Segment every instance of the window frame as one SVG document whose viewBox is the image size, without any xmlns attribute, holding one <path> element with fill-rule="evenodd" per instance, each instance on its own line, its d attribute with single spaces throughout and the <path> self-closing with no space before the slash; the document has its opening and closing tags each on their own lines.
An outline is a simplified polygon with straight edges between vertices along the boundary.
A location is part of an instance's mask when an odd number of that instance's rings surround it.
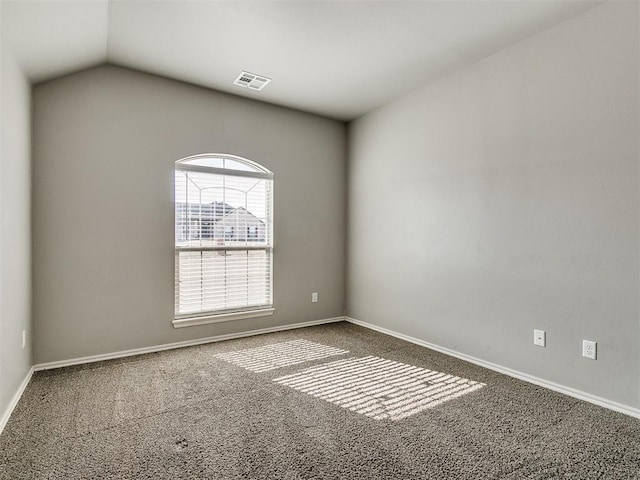
<svg viewBox="0 0 640 480">
<path fill-rule="evenodd" d="M 269 287 L 270 300 L 268 304 L 258 305 L 226 310 L 195 312 L 178 314 L 176 300 L 179 296 L 178 285 L 178 266 L 174 264 L 174 319 L 172 323 L 175 328 L 208 324 L 246 318 L 253 318 L 271 315 L 275 312 L 273 301 L 274 294 L 273 269 L 274 239 L 274 174 L 263 166 L 250 160 L 236 155 L 215 153 L 193 155 L 175 161 L 174 173 L 174 261 L 179 263 L 179 253 L 193 251 L 248 251 L 255 250 L 264 251 L 268 253 Z M 195 172 L 233 177 L 246 177 L 266 180 L 270 181 L 270 187 L 267 217 L 269 221 L 265 223 L 265 239 L 271 240 L 264 246 L 233 246 L 229 245 L 213 246 L 178 246 L 175 234 L 176 228 L 176 200 L 175 189 L 176 183 L 175 176 L 179 171 Z M 250 171 L 184 163 L 213 157 L 227 159 L 240 163 L 255 170 Z M 223 237 L 227 238 L 225 230 Z"/>
</svg>

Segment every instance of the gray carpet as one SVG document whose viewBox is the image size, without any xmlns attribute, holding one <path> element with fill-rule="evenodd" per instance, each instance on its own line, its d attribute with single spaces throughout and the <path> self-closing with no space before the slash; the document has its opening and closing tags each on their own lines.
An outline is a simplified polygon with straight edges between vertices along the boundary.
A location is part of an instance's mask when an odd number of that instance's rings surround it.
<svg viewBox="0 0 640 480">
<path fill-rule="evenodd" d="M 348 323 L 339 323 L 36 373 L 0 437 L 0 479 L 356 479 L 640 479 L 640 421 Z"/>
</svg>

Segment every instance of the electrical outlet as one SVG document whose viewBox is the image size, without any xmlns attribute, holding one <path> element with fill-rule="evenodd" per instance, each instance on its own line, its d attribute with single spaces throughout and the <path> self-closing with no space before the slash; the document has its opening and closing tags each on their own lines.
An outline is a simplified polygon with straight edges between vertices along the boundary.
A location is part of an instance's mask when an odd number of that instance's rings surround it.
<svg viewBox="0 0 640 480">
<path fill-rule="evenodd" d="M 591 359 L 596 360 L 597 358 L 597 344 L 595 341 L 583 340 L 582 356 Z"/>
<path fill-rule="evenodd" d="M 534 329 L 534 345 L 540 346 L 542 347 L 546 347 L 546 332 L 542 330 L 540 330 Z"/>
<path fill-rule="evenodd" d="M 26 345 L 26 330 L 23 330 L 22 333 L 22 348 L 24 349 Z"/>
<path fill-rule="evenodd" d="M 312 293 L 312 301 L 313 303 L 317 303 L 318 301 L 318 294 L 319 293 L 316 292 Z"/>
</svg>

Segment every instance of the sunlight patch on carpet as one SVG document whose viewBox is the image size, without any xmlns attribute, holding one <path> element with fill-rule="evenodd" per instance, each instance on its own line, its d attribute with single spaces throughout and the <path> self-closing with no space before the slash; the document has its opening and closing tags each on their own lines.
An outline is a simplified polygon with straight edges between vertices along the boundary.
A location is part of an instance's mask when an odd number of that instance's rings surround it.
<svg viewBox="0 0 640 480">
<path fill-rule="evenodd" d="M 384 419 L 399 420 L 482 388 L 485 384 L 467 379 L 372 356 L 361 358 L 350 358 L 332 362 L 309 368 L 297 373 L 273 379 L 278 383 L 378 420 Z"/>
<path fill-rule="evenodd" d="M 349 353 L 348 351 L 300 339 L 286 342 L 268 345 L 259 347 L 214 355 L 214 357 L 241 367 L 254 372 L 263 372 L 311 361 L 344 354 Z"/>
</svg>

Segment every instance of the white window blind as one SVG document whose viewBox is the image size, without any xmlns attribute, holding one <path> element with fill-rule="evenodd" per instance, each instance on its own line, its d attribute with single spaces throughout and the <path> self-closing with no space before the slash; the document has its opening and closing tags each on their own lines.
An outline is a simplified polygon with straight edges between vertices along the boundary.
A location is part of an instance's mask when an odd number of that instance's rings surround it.
<svg viewBox="0 0 640 480">
<path fill-rule="evenodd" d="M 217 155 L 199 155 L 176 162 L 175 181 L 175 318 L 184 318 L 244 311 L 272 307 L 272 212 L 273 178 L 272 173 L 253 162 L 237 157 Z"/>
</svg>

